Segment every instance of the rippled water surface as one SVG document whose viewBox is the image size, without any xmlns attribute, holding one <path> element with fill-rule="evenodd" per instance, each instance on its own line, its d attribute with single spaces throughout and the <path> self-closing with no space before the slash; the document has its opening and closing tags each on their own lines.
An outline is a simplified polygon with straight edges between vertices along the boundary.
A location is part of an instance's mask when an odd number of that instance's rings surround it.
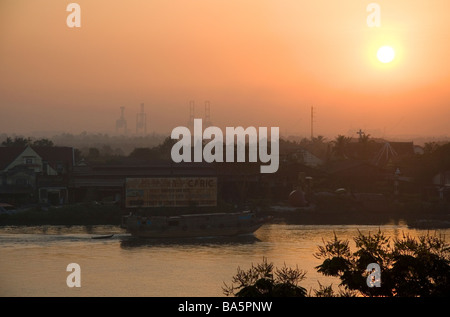
<svg viewBox="0 0 450 317">
<path fill-rule="evenodd" d="M 222 287 L 224 282 L 229 283 L 237 268 L 248 269 L 252 263 L 260 263 L 264 257 L 277 266 L 285 265 L 307 270 L 307 279 L 300 284 L 310 292 L 318 287 L 318 282 L 324 285 L 330 284 L 337 285 L 339 280 L 325 277 L 317 272 L 314 267 L 322 263 L 312 255 L 317 251 L 317 246 L 323 244 L 322 239 L 329 240 L 336 234 L 338 238 L 351 240 L 358 234 L 358 230 L 364 233 L 377 232 L 380 228 L 387 236 L 400 238 L 404 232 L 415 236 L 428 233 L 423 230 L 412 230 L 403 225 L 364 226 L 350 225 L 305 225 L 267 224 L 260 228 L 254 235 L 229 238 L 203 238 L 183 240 L 140 240 L 131 237 L 120 228 L 111 226 L 95 226 L 91 227 L 75 226 L 4 227 L 0 229 L 0 296 L 149 296 L 153 297 L 216 296 L 223 296 Z M 78 263 L 81 268 L 81 288 L 69 288 L 66 283 L 66 279 L 69 274 L 66 270 L 68 263 Z M 115 234 L 110 239 L 91 239 L 106 234 Z M 450 230 L 446 229 L 438 232 L 449 236 Z"/>
</svg>

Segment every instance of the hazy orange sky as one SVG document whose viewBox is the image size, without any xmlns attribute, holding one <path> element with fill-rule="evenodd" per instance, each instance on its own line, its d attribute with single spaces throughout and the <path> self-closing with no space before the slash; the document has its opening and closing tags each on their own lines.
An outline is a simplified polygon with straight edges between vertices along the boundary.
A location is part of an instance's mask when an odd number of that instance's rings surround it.
<svg viewBox="0 0 450 317">
<path fill-rule="evenodd" d="M 187 124 L 190 100 L 195 100 L 197 117 L 203 117 L 204 101 L 210 101 L 212 123 L 218 126 L 279 126 L 281 134 L 310 135 L 310 106 L 316 107 L 314 133 L 332 137 L 341 134 L 356 136 L 355 131 L 361 128 L 373 136 L 424 135 L 433 136 L 450 135 L 450 0 L 338 0 L 119 0 L 73 0 L 81 6 L 81 28 L 68 28 L 66 6 L 73 1 L 53 0 L 0 0 L 0 133 L 30 133 L 34 131 L 99 132 L 114 133 L 115 121 L 120 115 L 120 107 L 124 106 L 129 129 L 135 131 L 136 115 L 142 102 L 146 106 L 148 132 L 170 132 L 174 127 Z M 381 28 L 368 28 L 366 7 L 373 1 L 381 6 Z M 391 64 L 383 64 L 376 60 L 376 50 L 383 45 L 391 45 L 396 51 L 396 59 Z"/>
</svg>

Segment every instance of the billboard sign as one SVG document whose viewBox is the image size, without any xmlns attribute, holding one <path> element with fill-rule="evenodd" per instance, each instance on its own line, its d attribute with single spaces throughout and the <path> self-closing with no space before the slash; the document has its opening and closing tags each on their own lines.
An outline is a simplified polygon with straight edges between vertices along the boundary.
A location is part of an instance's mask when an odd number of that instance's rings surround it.
<svg viewBox="0 0 450 317">
<path fill-rule="evenodd" d="M 167 207 L 206 206 L 217 206 L 217 178 L 213 177 L 175 177 L 171 178 L 126 178 L 126 208 L 153 207 Z"/>
</svg>

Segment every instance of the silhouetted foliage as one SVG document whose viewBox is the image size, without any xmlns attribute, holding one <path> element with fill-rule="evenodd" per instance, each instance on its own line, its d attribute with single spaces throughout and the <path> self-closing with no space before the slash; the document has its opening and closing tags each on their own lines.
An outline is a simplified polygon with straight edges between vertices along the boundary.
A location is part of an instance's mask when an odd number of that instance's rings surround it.
<svg viewBox="0 0 450 317">
<path fill-rule="evenodd" d="M 318 252 L 313 255 L 319 259 L 323 259 L 323 263 L 316 267 L 320 273 L 329 276 L 339 277 L 341 281 L 341 286 L 350 291 L 356 291 L 365 296 L 398 296 L 407 297 L 450 296 L 450 247 L 442 238 L 428 235 L 415 238 L 405 235 L 400 239 L 395 239 L 391 241 L 380 232 L 373 235 L 364 235 L 360 233 L 354 240 L 356 244 L 357 251 L 351 252 L 348 240 L 342 241 L 335 236 L 333 240 L 325 242 L 323 246 L 319 246 Z M 381 287 L 369 287 L 366 282 L 369 272 L 365 270 L 370 263 L 377 263 L 381 270 Z"/>
<path fill-rule="evenodd" d="M 224 282 L 223 293 L 228 296 L 245 297 L 306 297 L 306 289 L 298 285 L 305 277 L 306 273 L 296 268 L 291 268 L 284 266 L 280 268 L 274 268 L 273 263 L 268 263 L 264 257 L 262 264 L 252 265 L 248 271 L 241 270 L 238 266 L 237 273 L 232 279 L 232 284 L 228 285 Z"/>
<path fill-rule="evenodd" d="M 152 149 L 148 148 L 136 148 L 130 153 L 129 157 L 135 159 L 143 161 L 147 161 L 153 159 L 158 158 L 158 154 L 156 150 L 153 147 Z"/>
<path fill-rule="evenodd" d="M 347 137 L 343 135 L 339 135 L 334 139 L 336 140 L 331 141 L 333 145 L 333 149 L 332 150 L 336 157 L 341 159 L 344 158 L 348 158 L 347 155 L 347 149 L 348 145 L 351 141 L 352 137 Z"/>
<path fill-rule="evenodd" d="M 427 185 L 431 184 L 432 177 L 434 177 L 437 173 L 450 170 L 450 143 L 439 145 L 433 142 L 431 143 L 427 143 L 424 148 L 424 154 L 405 159 L 401 163 L 405 168 L 409 169 L 412 176 L 418 184 Z"/>
<path fill-rule="evenodd" d="M 74 156 L 75 162 L 79 162 L 84 158 L 82 153 L 81 150 L 77 149 L 74 149 Z"/>
<path fill-rule="evenodd" d="M 424 145 L 424 154 L 429 155 L 427 154 L 432 154 L 434 152 L 439 148 L 439 144 L 435 142 L 426 142 Z"/>
<path fill-rule="evenodd" d="M 319 285 L 319 289 L 313 289 L 315 297 L 356 297 L 358 294 L 354 291 L 346 289 L 344 290 L 340 287 L 337 293 L 334 291 L 332 285 L 326 286 L 322 285 L 319 281 L 318 283 Z"/>
<path fill-rule="evenodd" d="M 116 156 L 127 156 L 134 148 L 153 147 L 157 146 L 163 142 L 167 135 L 158 134 L 154 133 L 143 136 L 135 135 L 111 135 L 99 133 L 91 133 L 84 132 L 77 134 L 63 133 L 52 137 L 53 142 L 57 145 L 62 146 L 69 146 L 78 148 L 86 154 L 89 148 L 96 147 L 102 150 L 101 156 L 105 156 L 109 153 L 105 153 L 103 147 L 108 146 L 114 150 L 113 155 Z"/>
<path fill-rule="evenodd" d="M 89 148 L 88 154 L 88 158 L 91 159 L 95 159 L 100 157 L 100 153 L 99 149 L 95 148 Z"/>
<path fill-rule="evenodd" d="M 15 137 L 14 139 L 10 137 L 7 137 L 5 141 L 2 142 L 2 146 L 15 147 L 36 146 L 43 146 L 50 147 L 54 146 L 54 143 L 50 140 L 45 138 L 39 139 L 33 141 L 33 139 L 29 137 L 28 138 L 20 137 Z"/>
<path fill-rule="evenodd" d="M 11 137 L 7 137 L 7 139 L 6 140 L 2 142 L 2 146 L 6 146 L 13 147 L 11 146 L 23 147 L 33 144 L 31 138 L 15 137 L 13 140 Z"/>
<path fill-rule="evenodd" d="M 51 140 L 47 139 L 43 138 L 45 139 L 40 139 L 33 141 L 32 145 L 35 146 L 49 147 L 53 147 L 54 145 L 54 144 Z"/>
</svg>

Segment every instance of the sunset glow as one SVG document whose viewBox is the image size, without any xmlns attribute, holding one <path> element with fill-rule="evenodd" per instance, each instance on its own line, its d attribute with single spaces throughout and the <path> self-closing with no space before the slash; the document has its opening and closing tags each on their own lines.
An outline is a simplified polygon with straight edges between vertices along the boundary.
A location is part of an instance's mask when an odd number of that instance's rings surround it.
<svg viewBox="0 0 450 317">
<path fill-rule="evenodd" d="M 414 301 L 439 314 L 438 306 L 450 293 L 450 0 L 0 0 L 0 297 L 143 297 L 142 305 L 124 304 L 148 313 L 205 315 L 225 313 L 303 313 L 309 296 L 317 312 L 329 307 L 332 314 L 364 313 L 363 307 L 338 305 L 343 301 L 364 299 L 366 311 L 395 312 L 389 307 L 394 298 L 409 298 L 402 307 L 418 313 Z M 29 307 L 36 312 L 55 308 L 35 299 Z M 98 305 L 102 313 L 112 305 Z"/>
<path fill-rule="evenodd" d="M 389 46 L 383 46 L 378 50 L 377 54 L 377 58 L 378 58 L 380 62 L 385 63 L 390 63 L 395 57 L 395 52 L 393 48 Z"/>
<path fill-rule="evenodd" d="M 114 125 L 120 114 L 120 107 L 125 107 L 125 115 L 132 124 L 141 103 L 145 104 L 148 117 L 148 132 L 169 133 L 174 127 L 186 124 L 189 114 L 189 101 L 196 101 L 196 117 L 203 117 L 204 101 L 211 103 L 211 119 L 216 126 L 280 126 L 280 135 L 308 136 L 310 129 L 310 107 L 314 104 L 316 111 L 315 133 L 332 138 L 338 134 L 354 135 L 360 127 L 371 132 L 372 136 L 427 135 L 450 135 L 450 90 L 450 41 L 449 0 L 436 0 L 431 7 L 424 1 L 380 1 L 381 18 L 379 27 L 370 27 L 366 24 L 368 3 L 360 0 L 277 1 L 273 0 L 219 1 L 162 1 L 77 1 L 81 9 L 81 27 L 69 28 L 66 24 L 68 3 L 59 4 L 55 1 L 5 0 L 0 3 L 0 126 L 3 133 L 66 132 L 74 133 L 91 132 L 114 133 Z M 395 58 L 387 64 L 377 58 L 377 50 L 387 44 L 395 49 Z"/>
</svg>

